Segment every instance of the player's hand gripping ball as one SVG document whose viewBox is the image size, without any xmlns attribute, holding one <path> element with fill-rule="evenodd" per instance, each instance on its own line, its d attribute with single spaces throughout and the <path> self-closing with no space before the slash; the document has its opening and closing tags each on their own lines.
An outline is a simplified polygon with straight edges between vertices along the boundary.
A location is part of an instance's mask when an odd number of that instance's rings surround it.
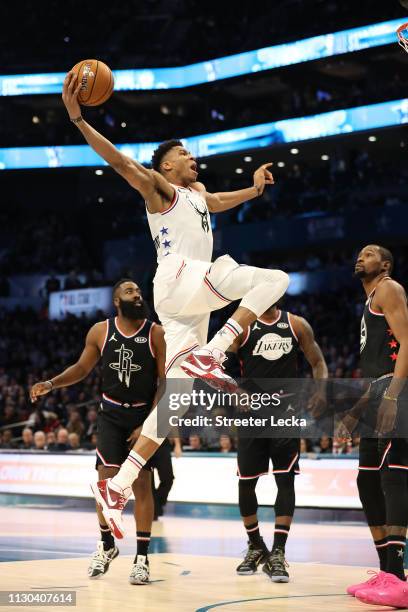
<svg viewBox="0 0 408 612">
<path fill-rule="evenodd" d="M 78 99 L 79 104 L 86 106 L 97 106 L 102 104 L 108 100 L 112 94 L 114 86 L 114 80 L 112 72 L 106 64 L 96 59 L 89 59 L 78 62 L 71 70 L 76 75 L 78 87 L 80 84 Z"/>
</svg>

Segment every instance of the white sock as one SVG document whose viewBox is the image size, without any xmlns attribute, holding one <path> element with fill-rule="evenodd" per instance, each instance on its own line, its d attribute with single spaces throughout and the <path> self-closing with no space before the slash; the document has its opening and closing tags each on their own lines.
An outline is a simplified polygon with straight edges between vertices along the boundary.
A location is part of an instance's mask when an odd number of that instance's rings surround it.
<svg viewBox="0 0 408 612">
<path fill-rule="evenodd" d="M 133 450 L 131 450 L 127 458 L 122 465 L 118 473 L 114 477 L 111 481 L 113 484 L 119 486 L 122 490 L 132 486 L 132 484 L 137 478 L 142 467 L 146 464 L 146 460 Z"/>
<path fill-rule="evenodd" d="M 222 328 L 218 331 L 210 342 L 202 348 L 210 350 L 217 349 L 225 353 L 229 347 L 233 344 L 234 341 L 243 331 L 242 327 L 233 319 L 229 318 Z"/>
</svg>

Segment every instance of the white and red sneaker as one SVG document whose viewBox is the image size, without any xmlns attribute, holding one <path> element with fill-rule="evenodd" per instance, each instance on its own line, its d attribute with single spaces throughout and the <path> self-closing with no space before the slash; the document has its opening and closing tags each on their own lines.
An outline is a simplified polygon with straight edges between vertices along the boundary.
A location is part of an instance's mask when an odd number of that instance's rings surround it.
<svg viewBox="0 0 408 612">
<path fill-rule="evenodd" d="M 369 579 L 363 582 L 351 585 L 346 590 L 349 595 L 355 596 L 358 590 L 367 589 L 378 585 L 382 578 L 385 572 L 381 571 L 377 572 L 370 569 L 367 573 L 373 575 Z"/>
<path fill-rule="evenodd" d="M 226 359 L 225 353 L 217 349 L 211 351 L 207 349 L 201 349 L 192 352 L 180 365 L 183 371 L 193 378 L 198 378 L 204 381 L 214 389 L 230 393 L 238 391 L 238 386 L 235 380 L 224 372 L 224 368 L 222 364 Z"/>
<path fill-rule="evenodd" d="M 358 600 L 368 604 L 376 605 L 389 606 L 400 608 L 408 608 L 408 585 L 406 581 L 400 579 L 392 574 L 383 572 L 382 579 L 377 584 L 370 588 L 358 590 L 355 595 Z"/>
<path fill-rule="evenodd" d="M 124 535 L 123 519 L 122 512 L 131 494 L 131 487 L 124 490 L 111 482 L 111 479 L 105 479 L 91 484 L 91 488 L 97 503 L 101 506 L 102 512 L 107 523 L 113 534 L 117 538 L 122 539 Z"/>
</svg>

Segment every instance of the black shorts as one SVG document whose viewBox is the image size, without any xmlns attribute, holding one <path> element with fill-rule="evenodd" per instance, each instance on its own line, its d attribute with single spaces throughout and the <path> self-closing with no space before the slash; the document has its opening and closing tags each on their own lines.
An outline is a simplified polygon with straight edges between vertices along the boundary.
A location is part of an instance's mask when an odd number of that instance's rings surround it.
<svg viewBox="0 0 408 612">
<path fill-rule="evenodd" d="M 389 467 L 393 469 L 408 469 L 408 437 L 399 437 L 404 436 L 408 430 L 406 421 L 407 417 L 407 395 L 405 389 L 398 401 L 398 410 L 396 422 L 396 426 L 390 437 L 386 438 L 376 437 L 377 415 L 379 406 L 382 400 L 384 393 L 390 384 L 391 377 L 382 377 L 372 382 L 370 388 L 368 409 L 362 419 L 373 437 L 362 437 L 360 441 L 359 452 L 359 470 L 379 470 L 383 467 Z"/>
<path fill-rule="evenodd" d="M 359 470 L 365 470 L 370 471 L 375 470 L 379 470 L 383 467 L 388 467 L 392 469 L 403 469 L 408 470 L 408 440 L 404 438 L 385 439 L 383 438 L 363 438 L 360 440 L 359 455 Z"/>
<path fill-rule="evenodd" d="M 104 401 L 100 405 L 97 418 L 97 445 L 96 452 L 97 456 L 96 465 L 96 469 L 100 465 L 119 468 L 128 456 L 130 449 L 127 439 L 133 431 L 136 428 L 143 424 L 150 412 L 151 407 L 132 407 L 128 408 L 118 405 L 113 405 Z M 150 469 L 149 461 L 143 468 Z"/>
<path fill-rule="evenodd" d="M 273 474 L 286 473 L 293 471 L 296 474 L 300 472 L 298 458 L 299 460 L 300 442 L 299 438 L 239 438 L 237 451 L 238 469 L 238 475 L 240 479 L 252 479 L 269 473 L 269 461 L 272 460 L 273 470 Z"/>
</svg>

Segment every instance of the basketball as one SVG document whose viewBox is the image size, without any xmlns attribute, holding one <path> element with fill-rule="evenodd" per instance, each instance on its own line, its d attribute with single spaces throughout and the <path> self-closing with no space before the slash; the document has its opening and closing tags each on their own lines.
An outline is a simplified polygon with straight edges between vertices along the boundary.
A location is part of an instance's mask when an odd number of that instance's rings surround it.
<svg viewBox="0 0 408 612">
<path fill-rule="evenodd" d="M 96 59 L 88 59 L 78 62 L 72 69 L 77 75 L 78 81 L 82 83 L 81 89 L 78 98 L 78 102 L 84 106 L 97 106 L 102 104 L 108 100 L 113 92 L 114 80 L 112 72 L 106 64 Z"/>
</svg>

